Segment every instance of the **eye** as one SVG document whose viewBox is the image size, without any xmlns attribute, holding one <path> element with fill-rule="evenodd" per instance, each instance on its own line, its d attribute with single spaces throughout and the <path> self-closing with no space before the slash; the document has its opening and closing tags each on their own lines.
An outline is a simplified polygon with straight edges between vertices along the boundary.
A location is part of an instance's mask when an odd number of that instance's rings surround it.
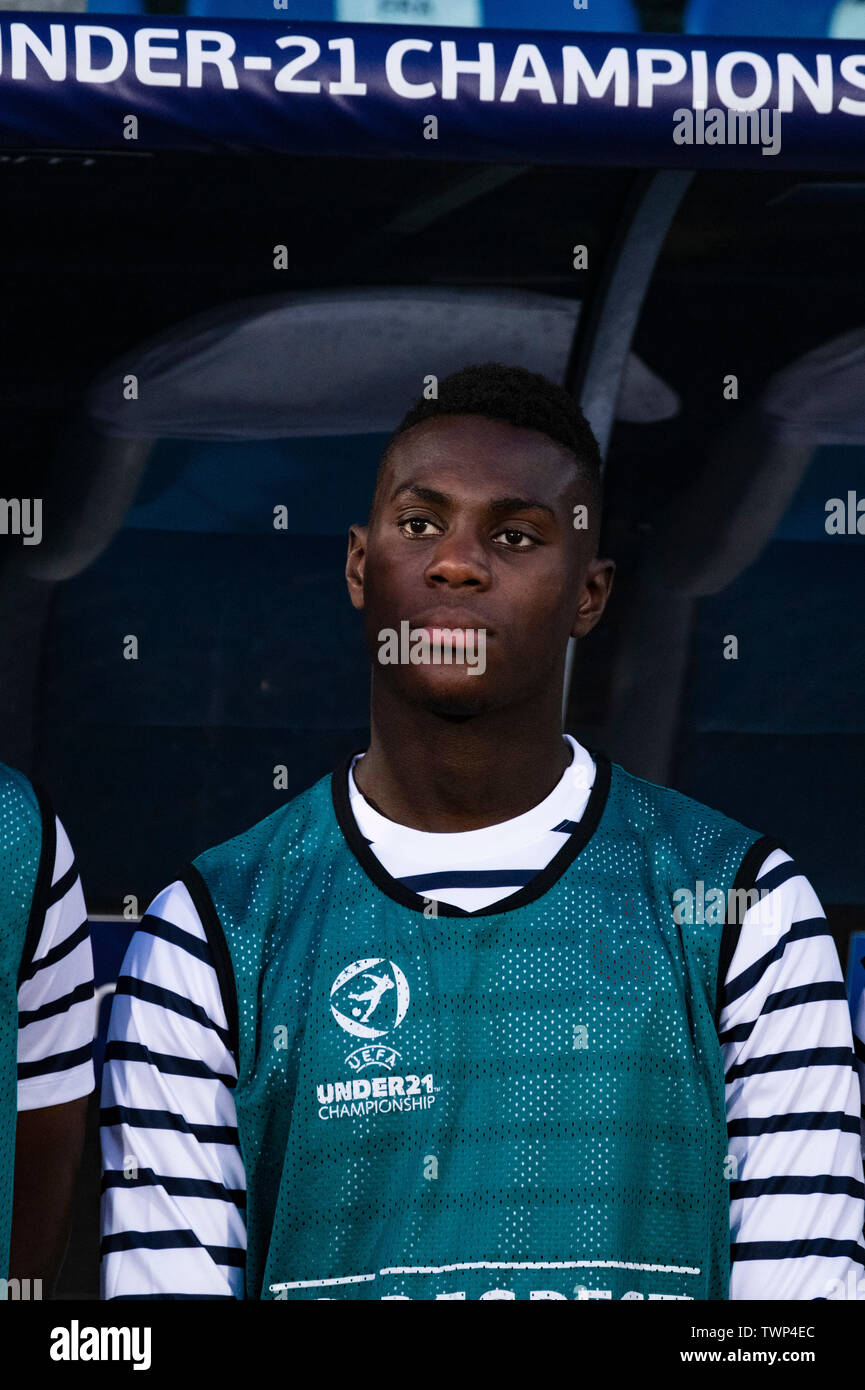
<svg viewBox="0 0 865 1390">
<path fill-rule="evenodd" d="M 406 532 L 406 527 L 413 528 L 416 526 L 421 527 L 432 526 L 436 525 L 428 519 L 420 516 L 412 516 L 397 523 L 398 527 L 403 535 L 409 538 L 425 538 L 430 534 L 418 529 L 412 529 Z"/>
<path fill-rule="evenodd" d="M 519 543 L 513 544 L 509 543 L 503 548 L 526 550 L 535 547 L 538 543 L 534 538 L 516 528 L 507 528 L 497 535 L 511 538 L 515 537 L 529 543 L 524 545 Z"/>
</svg>

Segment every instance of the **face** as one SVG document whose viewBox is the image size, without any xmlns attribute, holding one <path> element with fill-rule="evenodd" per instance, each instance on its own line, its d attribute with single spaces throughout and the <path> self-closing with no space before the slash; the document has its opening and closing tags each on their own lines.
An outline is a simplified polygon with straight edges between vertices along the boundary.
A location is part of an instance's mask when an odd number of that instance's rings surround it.
<svg viewBox="0 0 865 1390">
<path fill-rule="evenodd" d="M 590 503 L 571 454 L 543 434 L 479 416 L 445 416 L 419 423 L 400 437 L 381 475 L 368 526 L 351 528 L 346 576 L 353 605 L 363 611 L 375 685 L 385 681 L 405 700 L 445 715 L 464 717 L 525 702 L 553 687 L 560 698 L 568 637 L 583 637 L 599 620 L 610 590 L 614 565 L 594 558 L 597 518 L 585 529 L 574 529 L 574 506 Z M 484 630 L 485 662 L 435 662 L 381 664 L 382 633 L 407 621 L 411 630 L 442 628 Z M 478 637 L 473 652 L 484 651 Z"/>
</svg>

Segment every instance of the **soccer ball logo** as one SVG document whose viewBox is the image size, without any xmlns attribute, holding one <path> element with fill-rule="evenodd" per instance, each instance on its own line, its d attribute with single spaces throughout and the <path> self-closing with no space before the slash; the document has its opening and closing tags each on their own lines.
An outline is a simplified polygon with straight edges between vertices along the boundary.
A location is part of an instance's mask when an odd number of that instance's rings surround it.
<svg viewBox="0 0 865 1390">
<path fill-rule="evenodd" d="M 352 1036 L 368 1039 L 380 1038 L 397 1028 L 405 1016 L 409 1003 L 410 991 L 405 975 L 395 963 L 384 958 L 370 958 L 357 961 L 347 967 L 337 976 L 330 990 L 331 1008 L 335 1021 Z"/>
</svg>

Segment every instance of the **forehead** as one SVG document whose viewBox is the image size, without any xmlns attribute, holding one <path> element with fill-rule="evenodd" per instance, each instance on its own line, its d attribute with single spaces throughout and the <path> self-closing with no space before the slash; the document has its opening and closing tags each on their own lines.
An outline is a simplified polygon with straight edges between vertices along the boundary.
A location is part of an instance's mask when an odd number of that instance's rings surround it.
<svg viewBox="0 0 865 1390">
<path fill-rule="evenodd" d="M 531 486 L 533 496 L 543 491 L 548 500 L 565 497 L 578 481 L 578 469 L 573 455 L 564 447 L 537 430 L 523 428 L 481 416 L 438 416 L 412 427 L 395 440 L 382 483 L 385 502 L 389 499 L 395 488 L 408 481 L 435 487 L 437 481 L 446 492 L 458 485 L 462 494 L 489 495 Z M 446 479 L 452 480 L 450 489 L 443 486 Z"/>
</svg>

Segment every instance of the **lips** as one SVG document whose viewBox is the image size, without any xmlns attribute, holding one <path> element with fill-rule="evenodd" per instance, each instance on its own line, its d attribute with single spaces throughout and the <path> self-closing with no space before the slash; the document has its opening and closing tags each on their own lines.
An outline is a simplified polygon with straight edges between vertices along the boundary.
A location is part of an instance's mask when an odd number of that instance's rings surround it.
<svg viewBox="0 0 865 1390">
<path fill-rule="evenodd" d="M 410 629 L 415 630 L 424 630 L 433 635 L 444 629 L 452 631 L 484 631 L 487 637 L 494 636 L 494 631 L 486 626 L 485 622 L 475 614 L 468 613 L 464 610 L 455 609 L 450 611 L 439 610 L 410 620 Z"/>
</svg>

